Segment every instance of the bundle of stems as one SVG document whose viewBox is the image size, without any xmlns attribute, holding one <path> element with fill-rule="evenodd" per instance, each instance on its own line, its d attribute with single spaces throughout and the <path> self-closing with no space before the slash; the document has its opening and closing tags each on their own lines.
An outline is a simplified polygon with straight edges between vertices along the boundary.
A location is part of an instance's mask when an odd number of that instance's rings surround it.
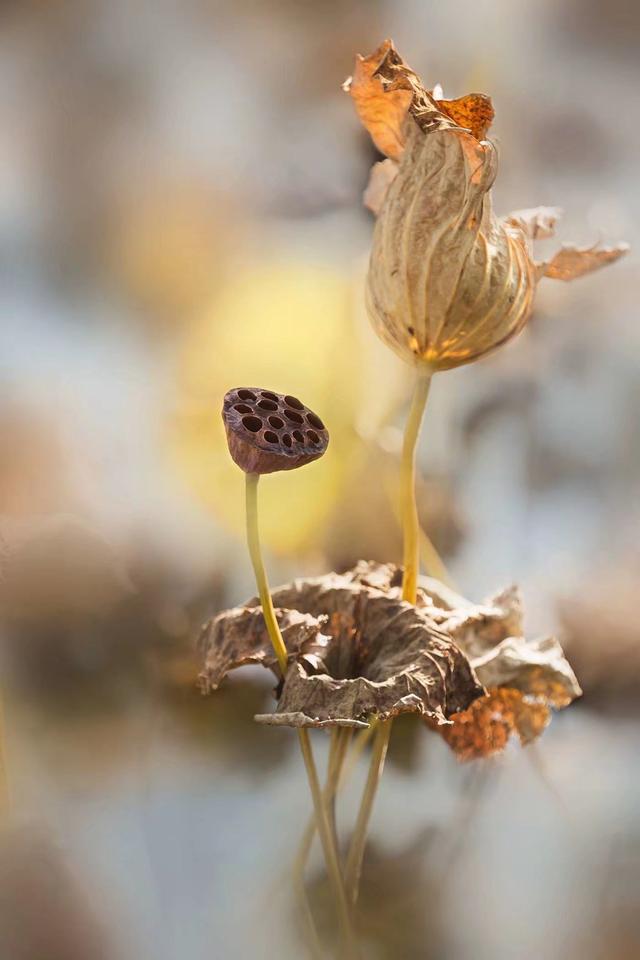
<svg viewBox="0 0 640 960">
<path fill-rule="evenodd" d="M 351 729 L 337 728 L 332 733 L 324 788 L 320 784 L 308 730 L 300 727 L 298 736 L 313 802 L 314 816 L 305 830 L 294 866 L 294 878 L 309 933 L 309 946 L 314 956 L 321 956 L 320 945 L 309 904 L 304 893 L 304 873 L 316 829 L 319 836 L 340 922 L 342 954 L 350 960 L 358 960 L 359 951 L 354 924 L 353 912 L 358 896 L 363 859 L 374 802 L 384 767 L 392 725 L 390 720 L 374 722 L 353 739 Z M 415 460 L 417 443 L 429 391 L 431 376 L 422 372 L 418 375 L 404 437 L 401 468 L 401 489 L 400 508 L 404 541 L 402 599 L 411 603 L 416 603 L 419 560 L 420 531 L 415 494 Z M 260 545 L 258 518 L 258 493 L 259 473 L 246 472 L 246 528 L 248 545 L 265 622 L 283 677 L 287 669 L 287 653 L 274 610 Z M 335 808 L 336 796 L 345 772 L 347 757 L 349 770 L 353 768 L 371 738 L 373 740 L 369 768 L 349 849 L 343 864 L 340 857 Z"/>
</svg>

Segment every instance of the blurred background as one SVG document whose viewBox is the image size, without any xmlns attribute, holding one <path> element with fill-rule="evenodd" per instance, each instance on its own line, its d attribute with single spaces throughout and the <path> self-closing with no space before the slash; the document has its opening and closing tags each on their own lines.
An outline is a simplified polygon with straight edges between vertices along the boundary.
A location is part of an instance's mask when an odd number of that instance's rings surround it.
<svg viewBox="0 0 640 960">
<path fill-rule="evenodd" d="M 441 740 L 411 721 L 397 724 L 375 813 L 362 893 L 362 933 L 370 958 L 629 960 L 640 956 L 640 621 L 635 604 L 640 570 L 640 328 L 638 324 L 640 7 L 631 0 L 473 0 L 244 0 L 8 0 L 0 12 L 0 531 L 3 724 L 11 809 L 0 837 L 0 957 L 4 960 L 101 960 L 301 957 L 303 952 L 288 871 L 309 810 L 306 784 L 291 732 L 257 726 L 251 716 L 270 706 L 271 682 L 260 670 L 242 671 L 208 699 L 196 692 L 198 627 L 206 617 L 253 594 L 243 535 L 243 480 L 227 454 L 218 412 L 230 386 L 259 386 L 299 395 L 327 422 L 333 440 L 322 462 L 261 484 L 262 523 L 271 581 L 345 568 L 359 557 L 399 561 L 400 541 L 394 508 L 398 448 L 411 385 L 408 370 L 376 341 L 363 314 L 362 287 L 373 222 L 360 201 L 375 153 L 341 87 L 357 52 L 368 53 L 387 35 L 430 87 L 440 81 L 448 98 L 476 89 L 493 95 L 501 167 L 493 197 L 498 212 L 541 204 L 563 206 L 560 239 L 582 243 L 629 240 L 633 251 L 620 264 L 569 285 L 543 281 L 529 329 L 495 357 L 435 378 L 420 451 L 421 518 L 457 588 L 476 601 L 515 579 L 524 589 L 529 633 L 558 633 L 585 689 L 584 699 L 555 719 L 539 745 L 483 765 L 459 765 Z M 364 767 L 346 791 L 344 824 L 355 814 Z M 309 879 L 319 917 L 325 901 L 316 853 Z"/>
</svg>

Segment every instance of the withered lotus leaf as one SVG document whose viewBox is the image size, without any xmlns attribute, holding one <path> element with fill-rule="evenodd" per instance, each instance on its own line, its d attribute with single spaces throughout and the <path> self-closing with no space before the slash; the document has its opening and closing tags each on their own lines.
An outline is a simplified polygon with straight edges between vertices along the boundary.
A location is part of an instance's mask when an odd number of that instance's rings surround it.
<svg viewBox="0 0 640 960">
<path fill-rule="evenodd" d="M 325 672 L 319 674 L 300 660 L 288 671 L 275 714 L 258 718 L 263 722 L 297 723 L 302 715 L 306 725 L 329 724 L 342 725 L 345 720 L 364 720 L 372 715 L 386 720 L 405 712 L 416 712 L 440 724 L 484 693 L 465 656 L 445 632 L 441 631 L 424 610 L 420 610 L 401 600 L 399 595 L 387 595 L 350 577 L 331 574 L 314 580 L 300 581 L 274 592 L 274 603 L 293 606 L 315 616 L 321 611 L 329 615 L 327 630 L 332 638 L 324 658 Z"/>
<path fill-rule="evenodd" d="M 331 574 L 313 579 L 296 581 L 272 592 L 285 643 L 295 659 L 288 669 L 275 713 L 258 717 L 259 722 L 297 726 L 343 726 L 366 725 L 370 717 L 389 718 L 404 712 L 416 712 L 440 724 L 485 693 L 463 653 L 426 613 L 401 600 L 397 590 L 389 597 L 377 589 L 359 582 L 353 574 Z M 246 663 L 262 663 L 277 672 L 263 624 L 261 611 L 255 599 L 243 607 L 223 613 L 204 627 L 200 638 L 206 661 L 200 680 L 204 692 L 215 688 L 228 670 Z"/>
<path fill-rule="evenodd" d="M 503 748 L 514 732 L 524 744 L 540 734 L 547 724 L 551 708 L 563 708 L 582 692 L 558 642 L 552 639 L 528 641 L 522 636 L 522 606 L 519 591 L 512 586 L 482 604 L 472 603 L 435 579 L 421 577 L 416 607 L 401 601 L 402 569 L 394 565 L 360 561 L 350 572 L 294 581 L 273 591 L 273 599 L 290 660 L 274 713 L 257 717 L 259 722 L 295 726 L 362 726 L 372 717 L 389 718 L 404 712 L 416 712 L 440 732 L 460 757 L 484 756 Z M 243 606 L 224 612 L 205 625 L 200 640 L 205 664 L 199 681 L 205 693 L 216 688 L 229 670 L 250 663 L 261 663 L 281 678 L 255 597 Z"/>
<path fill-rule="evenodd" d="M 389 159 L 375 166 L 364 200 L 377 215 L 366 287 L 367 312 L 379 337 L 406 361 L 436 371 L 468 363 L 490 352 L 518 333 L 529 319 L 538 280 L 543 276 L 569 281 L 617 259 L 629 249 L 625 243 L 609 248 L 567 246 L 544 264 L 534 261 L 531 243 L 537 237 L 550 236 L 558 213 L 555 207 L 520 211 L 502 219 L 493 214 L 490 191 L 497 172 L 497 152 L 486 136 L 494 115 L 490 98 L 476 93 L 454 100 L 439 99 L 424 86 L 387 39 L 370 57 L 358 57 L 353 75 L 344 85 L 375 144 Z"/>
</svg>

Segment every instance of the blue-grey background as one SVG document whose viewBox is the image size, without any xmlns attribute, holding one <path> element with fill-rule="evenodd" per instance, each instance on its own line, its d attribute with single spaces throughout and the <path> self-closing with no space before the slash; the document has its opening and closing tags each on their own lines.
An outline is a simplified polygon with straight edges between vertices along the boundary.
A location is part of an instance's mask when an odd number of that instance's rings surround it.
<svg viewBox="0 0 640 960">
<path fill-rule="evenodd" d="M 479 89 L 493 96 L 501 166 L 493 196 L 498 212 L 540 204 L 563 206 L 559 238 L 579 243 L 629 241 L 633 252 L 619 264 L 569 285 L 543 281 L 531 325 L 517 341 L 486 361 L 436 377 L 420 449 L 422 518 L 459 590 L 477 600 L 515 579 L 524 589 L 529 633 L 558 633 L 586 691 L 583 700 L 556 718 L 538 746 L 480 766 L 460 766 L 438 739 L 417 725 L 399 723 L 375 812 L 363 891 L 363 935 L 372 958 L 630 960 L 640 953 L 639 684 L 640 383 L 638 305 L 639 9 L 629 0 L 537 0 L 479 2 L 226 0 L 26 0 L 2 5 L 0 42 L 0 530 L 8 557 L 19 557 L 2 621 L 4 725 L 12 804 L 0 870 L 0 955 L 6 960 L 269 958 L 302 956 L 287 872 L 309 810 L 305 781 L 291 734 L 253 725 L 251 715 L 269 705 L 270 680 L 256 670 L 237 676 L 209 701 L 199 697 L 193 639 L 203 618 L 252 594 L 250 570 L 242 542 L 242 478 L 227 458 L 217 413 L 225 389 L 246 383 L 299 394 L 328 421 L 333 443 L 321 463 L 263 483 L 263 524 L 271 581 L 343 567 L 359 557 L 399 560 L 400 544 L 393 506 L 399 438 L 411 385 L 409 371 L 376 342 L 363 314 L 362 287 L 372 223 L 360 200 L 374 153 L 340 84 L 362 54 L 388 36 L 430 87 L 440 81 L 448 97 Z M 360 767 L 345 793 L 340 822 L 346 837 L 365 773 Z M 325 903 L 316 851 L 309 878 L 319 916 Z"/>
</svg>

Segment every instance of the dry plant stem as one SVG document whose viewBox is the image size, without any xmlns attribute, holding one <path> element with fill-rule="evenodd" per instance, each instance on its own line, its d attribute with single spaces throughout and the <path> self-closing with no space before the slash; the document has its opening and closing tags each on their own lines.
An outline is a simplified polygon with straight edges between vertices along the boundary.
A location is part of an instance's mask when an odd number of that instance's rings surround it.
<svg viewBox="0 0 640 960">
<path fill-rule="evenodd" d="M 411 407 L 404 434 L 401 468 L 401 504 L 403 535 L 403 568 L 402 598 L 415 605 L 417 594 L 417 584 L 419 561 L 420 528 L 415 493 L 415 457 L 418 438 L 430 387 L 431 374 L 420 373 L 417 378 Z"/>
<path fill-rule="evenodd" d="M 420 528 L 415 493 L 415 460 L 417 443 L 428 397 L 432 374 L 421 370 L 417 377 L 411 406 L 404 434 L 401 467 L 401 504 L 403 535 L 403 566 L 402 599 L 412 604 L 416 604 L 419 564 Z M 356 903 L 369 822 L 379 782 L 382 776 L 391 730 L 391 720 L 380 724 L 376 732 L 369 771 L 348 856 L 345 877 L 348 898 L 352 905 Z"/>
<path fill-rule="evenodd" d="M 339 851 L 336 817 L 336 796 L 339 790 L 344 761 L 351 739 L 352 730 L 346 728 L 339 728 L 335 733 L 333 744 L 333 764 L 329 769 L 329 773 L 323 795 L 330 821 L 336 847 Z"/>
<path fill-rule="evenodd" d="M 315 810 L 316 823 L 323 850 L 328 873 L 334 890 L 348 958 L 356 958 L 358 954 L 337 851 L 314 760 L 308 731 L 302 727 L 298 732 L 300 746 L 304 761 Z M 246 522 L 247 540 L 266 626 L 283 675 L 287 669 L 287 652 L 276 618 L 262 557 L 259 535 L 257 494 L 259 474 L 246 473 Z"/>
<path fill-rule="evenodd" d="M 350 960 L 356 960 L 359 955 L 351 920 L 350 910 L 346 896 L 337 849 L 333 837 L 330 820 L 328 816 L 312 752 L 308 729 L 302 728 L 298 730 L 299 739 L 314 804 L 318 831 L 322 845 L 328 872 L 334 888 L 347 956 Z"/>
<path fill-rule="evenodd" d="M 294 883 L 298 896 L 301 910 L 304 916 L 308 940 L 307 945 L 313 960 L 322 960 L 322 949 L 304 884 L 304 873 L 311 849 L 316 830 L 316 819 L 311 815 L 302 838 L 293 867 Z M 332 729 L 326 782 L 323 792 L 323 799 L 329 815 L 336 849 L 339 849 L 336 832 L 334 802 L 340 779 L 344 757 L 350 741 L 351 730 Z"/>
<path fill-rule="evenodd" d="M 360 731 L 354 739 L 352 748 L 349 752 L 348 760 L 345 766 L 343 774 L 340 781 L 340 785 L 346 783 L 351 776 L 364 750 L 377 728 L 378 721 L 376 717 L 370 720 L 368 727 Z"/>
<path fill-rule="evenodd" d="M 376 731 L 368 775 L 360 806 L 346 865 L 345 876 L 345 882 L 350 903 L 355 904 L 357 900 L 360 878 L 369 822 L 377 789 L 383 770 L 389 739 L 391 727 L 391 721 L 385 721 L 380 723 Z"/>
<path fill-rule="evenodd" d="M 338 760 L 336 756 L 337 748 L 337 738 L 332 740 L 330 751 L 329 768 L 327 780 L 323 795 L 327 806 L 334 801 L 339 790 L 351 775 L 370 738 L 375 731 L 377 722 L 375 717 L 366 729 L 360 731 L 353 741 L 353 745 L 350 749 L 352 731 L 348 730 L 340 731 L 344 737 L 343 751 Z M 311 816 L 308 822 L 300 844 L 294 865 L 294 872 L 297 878 L 303 874 L 310 852 L 316 829 L 315 817 Z M 348 750 L 348 759 L 346 765 L 344 763 Z M 338 763 L 335 767 L 331 763 Z"/>
</svg>

